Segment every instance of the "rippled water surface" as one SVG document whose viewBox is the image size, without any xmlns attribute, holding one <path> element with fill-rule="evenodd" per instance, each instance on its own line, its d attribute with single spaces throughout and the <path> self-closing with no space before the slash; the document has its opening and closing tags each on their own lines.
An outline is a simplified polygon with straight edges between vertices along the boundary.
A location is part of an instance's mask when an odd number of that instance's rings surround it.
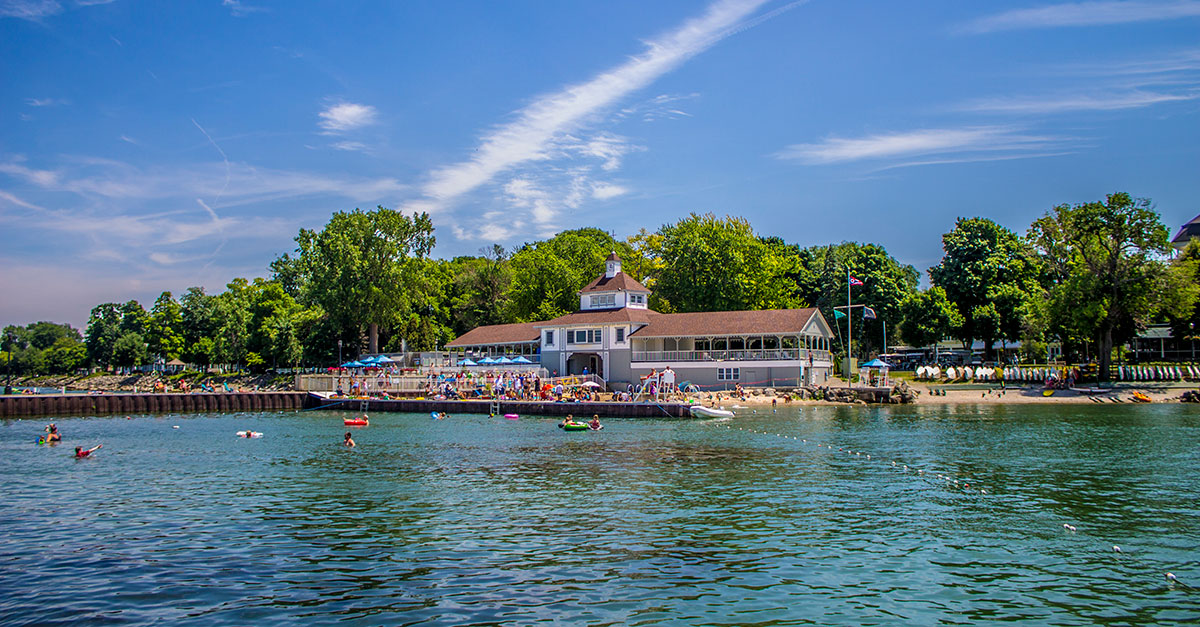
<svg viewBox="0 0 1200 627">
<path fill-rule="evenodd" d="M 342 448 L 341 413 L 282 412 L 58 419 L 65 441 L 55 448 L 34 445 L 44 421 L 8 421 L 0 429 L 0 624 L 396 624 L 470 625 L 547 623 L 602 625 L 978 624 L 1001 621 L 1041 624 L 1195 624 L 1200 621 L 1200 413 L 1188 405 L 1151 406 L 796 408 L 740 416 L 730 421 L 609 420 L 601 432 L 564 433 L 549 419 L 496 420 L 480 416 L 372 415 L 370 427 L 354 429 L 358 449 Z M 73 446 L 105 445 L 92 459 L 72 460 Z M 261 440 L 236 439 L 234 432 L 248 428 L 266 433 Z"/>
</svg>

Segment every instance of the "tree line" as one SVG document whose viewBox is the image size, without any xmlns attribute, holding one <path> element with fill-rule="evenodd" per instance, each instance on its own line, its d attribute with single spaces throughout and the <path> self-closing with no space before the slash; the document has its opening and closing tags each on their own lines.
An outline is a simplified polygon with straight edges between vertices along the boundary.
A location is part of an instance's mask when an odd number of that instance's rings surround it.
<svg viewBox="0 0 1200 627">
<path fill-rule="evenodd" d="M 870 306 L 875 318 L 855 317 L 853 349 L 862 358 L 902 342 L 919 347 L 953 336 L 969 347 L 974 340 L 1020 342 L 1029 359 L 1045 358 L 1046 343 L 1058 341 L 1069 359 L 1078 359 L 1086 343 L 1094 346 L 1104 373 L 1114 350 L 1151 322 L 1168 321 L 1181 337 L 1199 319 L 1200 247 L 1196 243 L 1170 259 L 1169 232 L 1149 201 L 1117 192 L 1100 201 L 1054 207 L 1020 235 L 986 218 L 960 218 L 944 237 L 942 262 L 928 270 L 928 288 L 921 290 L 919 270 L 895 259 L 880 245 L 852 242 L 806 247 L 756 232 L 745 218 L 699 214 L 621 239 L 597 228 L 572 229 L 510 250 L 496 245 L 475 255 L 433 260 L 434 226 L 427 213 L 410 215 L 384 208 L 335 213 L 321 230 L 300 229 L 296 249 L 272 261 L 270 278 L 234 279 L 217 295 L 191 286 L 178 299 L 164 291 L 148 311 L 137 301 L 101 304 L 92 309 L 85 332 L 48 321 L 5 328 L 5 345 L 16 372 L 26 374 L 70 373 L 86 367 L 129 367 L 176 358 L 201 367 L 217 365 L 258 369 L 324 365 L 368 351 L 433 350 L 479 325 L 548 320 L 578 309 L 578 291 L 602 272 L 607 255 L 619 254 L 625 272 L 651 288 L 650 308 L 663 313 L 816 307 L 839 329 L 833 346 L 844 353 L 845 329 L 833 309 L 846 301 L 847 274 L 864 283 L 852 289 L 854 303 Z"/>
</svg>

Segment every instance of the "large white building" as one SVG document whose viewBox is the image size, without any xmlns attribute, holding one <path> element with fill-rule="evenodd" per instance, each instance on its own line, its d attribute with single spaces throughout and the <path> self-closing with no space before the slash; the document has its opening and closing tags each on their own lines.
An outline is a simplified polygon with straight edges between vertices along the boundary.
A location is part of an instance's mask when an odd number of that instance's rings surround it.
<svg viewBox="0 0 1200 627">
<path fill-rule="evenodd" d="M 613 253 L 606 261 L 606 272 L 580 291 L 579 311 L 547 321 L 479 327 L 450 342 L 446 347 L 468 357 L 524 355 L 551 372 L 564 375 L 589 373 L 601 376 L 615 388 L 640 381 L 647 374 L 670 366 L 679 382 L 688 381 L 702 387 L 765 386 L 781 386 L 824 383 L 833 367 L 829 350 L 832 330 L 817 308 L 664 314 L 648 309 L 649 289 L 622 272 L 620 259 Z"/>
</svg>

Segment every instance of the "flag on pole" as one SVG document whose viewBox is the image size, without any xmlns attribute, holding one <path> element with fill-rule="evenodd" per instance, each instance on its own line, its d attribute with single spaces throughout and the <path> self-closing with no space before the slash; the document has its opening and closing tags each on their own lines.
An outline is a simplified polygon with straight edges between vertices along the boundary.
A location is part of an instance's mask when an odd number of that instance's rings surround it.
<svg viewBox="0 0 1200 627">
<path fill-rule="evenodd" d="M 872 308 L 868 307 L 864 307 L 863 314 L 864 319 L 876 319 L 876 313 Z"/>
<path fill-rule="evenodd" d="M 840 311 L 835 310 L 834 312 L 835 320 L 839 320 L 846 317 L 846 314 Z"/>
<path fill-rule="evenodd" d="M 849 285 L 852 286 L 862 286 L 863 282 L 852 276 L 850 277 L 849 278 Z"/>
</svg>

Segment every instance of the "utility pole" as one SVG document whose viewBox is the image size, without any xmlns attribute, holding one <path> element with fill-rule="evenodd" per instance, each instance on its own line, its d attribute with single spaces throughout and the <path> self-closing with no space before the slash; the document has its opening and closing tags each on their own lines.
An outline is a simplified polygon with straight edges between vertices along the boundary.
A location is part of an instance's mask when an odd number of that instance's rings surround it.
<svg viewBox="0 0 1200 627">
<path fill-rule="evenodd" d="M 343 340 L 339 339 L 338 342 L 338 351 L 339 349 L 338 358 L 338 364 L 339 366 L 343 363 L 342 358 L 342 354 Z"/>
</svg>

